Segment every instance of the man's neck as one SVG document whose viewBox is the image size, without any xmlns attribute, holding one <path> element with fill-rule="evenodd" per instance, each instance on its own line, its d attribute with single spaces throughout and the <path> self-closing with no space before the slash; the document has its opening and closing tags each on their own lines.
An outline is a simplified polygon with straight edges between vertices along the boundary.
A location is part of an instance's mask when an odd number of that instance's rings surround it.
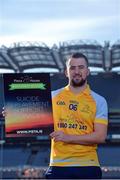
<svg viewBox="0 0 120 180">
<path fill-rule="evenodd" d="M 77 94 L 81 92 L 87 87 L 87 83 L 86 82 L 83 86 L 79 87 L 75 87 L 69 84 L 70 85 L 68 85 L 71 91 L 75 94 Z"/>
</svg>

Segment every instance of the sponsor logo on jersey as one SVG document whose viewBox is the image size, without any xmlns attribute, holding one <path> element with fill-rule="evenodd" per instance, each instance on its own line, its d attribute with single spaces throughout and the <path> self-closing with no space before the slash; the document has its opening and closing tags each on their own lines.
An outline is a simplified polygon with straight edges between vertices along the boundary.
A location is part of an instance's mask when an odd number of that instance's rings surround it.
<svg viewBox="0 0 120 180">
<path fill-rule="evenodd" d="M 70 102 L 69 100 L 70 104 L 77 104 L 78 106 L 79 102 L 74 100 L 70 100 Z"/>
<path fill-rule="evenodd" d="M 57 101 L 57 105 L 65 105 L 65 102 L 63 101 Z"/>
</svg>

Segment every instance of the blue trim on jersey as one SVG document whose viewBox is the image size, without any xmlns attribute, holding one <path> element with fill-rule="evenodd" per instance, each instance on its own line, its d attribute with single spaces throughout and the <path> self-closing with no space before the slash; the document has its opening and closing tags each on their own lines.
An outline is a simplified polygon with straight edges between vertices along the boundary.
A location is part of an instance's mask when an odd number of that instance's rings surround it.
<svg viewBox="0 0 120 180">
<path fill-rule="evenodd" d="M 91 94 L 96 103 L 96 119 L 104 119 L 108 120 L 108 108 L 107 103 L 104 97 L 98 94 L 91 90 Z"/>
<path fill-rule="evenodd" d="M 64 88 L 65 87 L 52 91 L 52 98 L 62 91 Z"/>
</svg>

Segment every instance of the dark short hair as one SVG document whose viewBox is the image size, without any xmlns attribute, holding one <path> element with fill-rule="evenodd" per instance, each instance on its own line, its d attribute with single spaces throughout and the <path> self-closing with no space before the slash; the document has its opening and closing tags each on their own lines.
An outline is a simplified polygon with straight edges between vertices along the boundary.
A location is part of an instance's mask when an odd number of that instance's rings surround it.
<svg viewBox="0 0 120 180">
<path fill-rule="evenodd" d="M 88 59 L 84 54 L 77 52 L 78 53 L 73 53 L 68 59 L 66 62 L 66 66 L 67 64 L 69 60 L 69 59 L 76 58 L 84 58 L 86 62 L 88 68 L 89 64 Z"/>
</svg>

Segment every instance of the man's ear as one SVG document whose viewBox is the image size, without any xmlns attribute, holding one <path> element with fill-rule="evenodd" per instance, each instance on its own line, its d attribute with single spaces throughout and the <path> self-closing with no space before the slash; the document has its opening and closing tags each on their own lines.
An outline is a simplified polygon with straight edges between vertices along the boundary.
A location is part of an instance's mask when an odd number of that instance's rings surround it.
<svg viewBox="0 0 120 180">
<path fill-rule="evenodd" d="M 64 72 L 66 77 L 68 77 L 67 69 L 66 68 Z"/>
<path fill-rule="evenodd" d="M 88 68 L 87 76 L 91 75 L 90 74 L 90 69 Z"/>
</svg>

